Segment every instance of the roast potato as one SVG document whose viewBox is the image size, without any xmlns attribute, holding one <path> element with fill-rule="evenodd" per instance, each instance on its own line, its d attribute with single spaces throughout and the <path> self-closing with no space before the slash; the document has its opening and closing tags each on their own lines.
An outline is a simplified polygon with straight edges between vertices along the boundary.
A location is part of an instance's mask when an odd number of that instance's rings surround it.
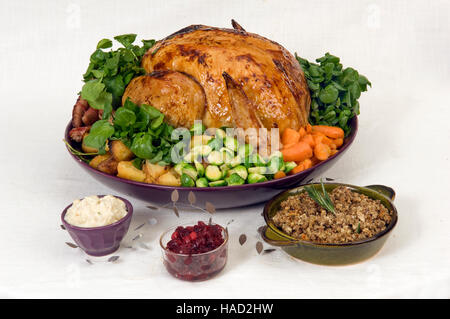
<svg viewBox="0 0 450 319">
<path fill-rule="evenodd" d="M 90 166 L 96 169 L 98 168 L 99 164 L 106 160 L 110 157 L 110 154 L 105 154 L 103 155 L 98 155 L 93 158 L 89 163 Z"/>
<path fill-rule="evenodd" d="M 122 141 L 118 140 L 113 140 L 110 144 L 111 153 L 115 160 L 119 162 L 124 161 L 128 161 L 134 158 L 134 154 L 132 152 Z"/>
<path fill-rule="evenodd" d="M 118 177 L 126 179 L 140 182 L 144 182 L 146 177 L 145 173 L 141 170 L 135 167 L 131 161 L 122 161 L 118 163 L 117 170 L 117 175 Z"/>
<path fill-rule="evenodd" d="M 181 186 L 181 181 L 179 177 L 172 171 L 168 171 L 170 172 L 165 173 L 158 178 L 157 183 L 157 184 L 171 186 Z"/>
<path fill-rule="evenodd" d="M 114 159 L 115 158 L 111 155 L 109 155 L 109 157 L 105 160 L 98 164 L 97 168 L 98 170 L 108 174 L 114 175 L 117 173 L 118 161 Z"/>
<path fill-rule="evenodd" d="M 143 166 L 142 169 L 144 172 L 146 176 L 145 181 L 147 183 L 157 183 L 157 179 L 162 175 L 168 171 L 168 167 L 167 166 L 163 166 L 156 164 L 152 164 L 148 161 L 146 161 Z"/>
</svg>

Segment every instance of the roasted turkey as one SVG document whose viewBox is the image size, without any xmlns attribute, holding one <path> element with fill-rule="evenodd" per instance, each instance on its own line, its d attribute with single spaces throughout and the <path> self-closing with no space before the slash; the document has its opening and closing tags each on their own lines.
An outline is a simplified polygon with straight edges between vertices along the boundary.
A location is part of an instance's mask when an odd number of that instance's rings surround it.
<svg viewBox="0 0 450 319">
<path fill-rule="evenodd" d="M 223 126 L 247 128 L 279 128 L 281 134 L 286 127 L 297 129 L 308 123 L 310 100 L 308 87 L 302 70 L 293 55 L 280 45 L 259 35 L 247 32 L 233 20 L 233 29 L 225 29 L 199 25 L 193 25 L 179 31 L 156 43 L 143 57 L 142 65 L 148 74 L 133 79 L 126 88 L 123 98 L 123 102 L 128 98 L 138 104 L 150 104 L 165 114 L 169 124 L 178 127 L 188 127 L 196 120 L 202 120 L 205 127 L 219 127 Z"/>
</svg>

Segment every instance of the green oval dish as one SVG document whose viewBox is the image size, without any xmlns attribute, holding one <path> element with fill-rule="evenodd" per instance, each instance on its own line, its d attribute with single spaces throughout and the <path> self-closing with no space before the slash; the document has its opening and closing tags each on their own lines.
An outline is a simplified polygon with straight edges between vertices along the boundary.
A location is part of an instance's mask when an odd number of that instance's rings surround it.
<svg viewBox="0 0 450 319">
<path fill-rule="evenodd" d="M 346 265 L 361 262 L 375 255 L 382 247 L 388 238 L 390 233 L 397 223 L 398 217 L 397 211 L 392 201 L 395 197 L 395 193 L 393 189 L 389 187 L 381 185 L 372 185 L 364 187 L 338 183 L 325 183 L 325 189 L 329 192 L 339 186 L 343 186 L 374 199 L 378 200 L 392 212 L 392 220 L 385 230 L 379 233 L 375 236 L 364 240 L 340 244 L 328 244 L 316 243 L 295 238 L 290 236 L 283 232 L 272 223 L 272 218 L 280 207 L 280 203 L 290 196 L 295 195 L 303 191 L 305 186 L 321 187 L 321 184 L 309 184 L 285 191 L 279 194 L 266 203 L 263 214 L 267 225 L 261 229 L 261 235 L 264 241 L 274 246 L 278 246 L 288 254 L 295 258 L 315 264 L 326 265 Z"/>
</svg>

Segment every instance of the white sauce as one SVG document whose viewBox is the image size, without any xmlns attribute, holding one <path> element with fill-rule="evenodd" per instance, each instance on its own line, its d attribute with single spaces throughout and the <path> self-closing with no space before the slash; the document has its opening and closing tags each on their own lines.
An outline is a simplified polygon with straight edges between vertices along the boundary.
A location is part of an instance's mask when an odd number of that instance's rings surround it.
<svg viewBox="0 0 450 319">
<path fill-rule="evenodd" d="M 101 198 L 97 196 L 89 196 L 81 200 L 75 200 L 72 205 L 67 211 L 65 215 L 65 221 L 70 224 L 75 226 L 88 228 L 93 227 L 97 227 L 109 225 L 118 221 L 127 215 L 126 204 L 121 200 L 111 195 L 107 195 Z"/>
</svg>

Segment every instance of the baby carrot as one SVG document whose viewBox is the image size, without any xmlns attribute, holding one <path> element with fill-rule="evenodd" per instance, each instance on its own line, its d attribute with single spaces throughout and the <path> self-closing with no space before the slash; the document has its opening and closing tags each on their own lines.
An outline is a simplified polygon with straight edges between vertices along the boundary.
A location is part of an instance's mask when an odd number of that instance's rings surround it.
<svg viewBox="0 0 450 319">
<path fill-rule="evenodd" d="M 308 158 L 300 162 L 298 162 L 298 164 L 292 171 L 294 174 L 312 167 L 312 163 L 311 159 Z"/>
<path fill-rule="evenodd" d="M 321 143 L 320 143 L 316 145 L 314 149 L 314 154 L 317 159 L 322 160 L 322 161 L 327 159 L 330 155 L 331 154 L 331 150 L 329 146 L 325 144 Z"/>
<path fill-rule="evenodd" d="M 299 140 L 301 141 L 299 142 L 304 142 L 308 144 L 312 147 L 316 146 L 315 145 L 315 142 L 313 136 L 311 134 L 307 134 Z"/>
<path fill-rule="evenodd" d="M 282 141 L 281 139 L 282 144 L 286 144 L 297 143 L 300 139 L 300 134 L 299 132 L 295 130 L 290 128 L 286 128 L 283 133 L 282 136 Z"/>
<path fill-rule="evenodd" d="M 312 126 L 309 124 L 307 124 L 306 127 L 306 131 L 307 133 L 311 133 L 312 131 Z"/>
<path fill-rule="evenodd" d="M 277 179 L 282 178 L 286 176 L 285 172 L 281 171 L 278 171 L 278 172 L 274 174 L 274 179 Z"/>
<path fill-rule="evenodd" d="M 342 146 L 343 142 L 343 138 L 338 138 L 333 140 L 333 144 L 334 144 L 338 147 Z"/>
<path fill-rule="evenodd" d="M 304 127 L 301 127 L 298 132 L 299 132 L 300 136 L 300 138 L 304 137 L 306 135 L 306 131 Z"/>
<path fill-rule="evenodd" d="M 286 161 L 301 161 L 312 156 L 313 153 L 310 145 L 304 142 L 299 142 L 287 148 L 286 148 L 280 151 L 283 155 L 283 159 Z"/>
<path fill-rule="evenodd" d="M 292 174 L 295 174 L 300 172 L 304 170 L 305 170 L 303 163 L 300 163 L 300 164 L 296 166 L 296 167 L 291 170 Z"/>
<path fill-rule="evenodd" d="M 311 159 L 307 158 L 309 159 L 306 159 L 303 161 L 302 162 L 304 166 L 304 169 L 307 169 L 312 167 L 312 163 Z"/>
<path fill-rule="evenodd" d="M 343 138 L 344 136 L 344 131 L 339 127 L 330 126 L 322 125 L 315 125 L 311 127 L 314 132 L 318 132 L 322 133 L 328 137 L 335 139 L 338 138 Z"/>
<path fill-rule="evenodd" d="M 313 135 L 314 140 L 315 144 L 316 145 L 322 143 L 324 144 L 331 145 L 333 141 L 326 136 L 322 133 L 318 132 L 313 133 Z"/>
<path fill-rule="evenodd" d="M 289 144 L 284 144 L 282 145 L 282 149 L 286 149 L 291 147 L 297 143 L 291 143 Z"/>
<path fill-rule="evenodd" d="M 312 167 L 312 163 L 311 159 L 306 159 L 300 162 L 297 162 L 297 165 L 292 171 L 294 174 Z"/>
</svg>

